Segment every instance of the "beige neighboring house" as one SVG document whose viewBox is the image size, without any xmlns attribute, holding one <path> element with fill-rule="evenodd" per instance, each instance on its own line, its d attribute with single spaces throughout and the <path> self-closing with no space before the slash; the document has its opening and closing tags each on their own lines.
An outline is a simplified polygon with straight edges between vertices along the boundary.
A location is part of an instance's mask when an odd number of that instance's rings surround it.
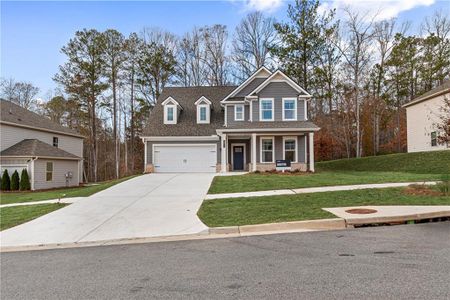
<svg viewBox="0 0 450 300">
<path fill-rule="evenodd" d="M 83 138 L 80 134 L 73 130 L 55 123 L 44 117 L 5 100 L 0 100 L 0 166 L 2 174 L 6 168 L 10 176 L 16 169 L 19 173 L 26 168 L 29 174 L 32 190 L 45 189 L 70 186 L 78 186 L 82 181 L 82 170 Z"/>
<path fill-rule="evenodd" d="M 444 104 L 444 98 L 450 98 L 450 79 L 441 85 L 418 97 L 412 101 L 404 105 L 407 115 L 407 136 L 408 152 L 430 151 L 450 149 L 448 145 L 443 145 L 438 143 L 437 138 L 439 134 L 436 129 L 436 124 L 440 123 L 440 117 L 443 112 L 441 110 Z"/>
</svg>

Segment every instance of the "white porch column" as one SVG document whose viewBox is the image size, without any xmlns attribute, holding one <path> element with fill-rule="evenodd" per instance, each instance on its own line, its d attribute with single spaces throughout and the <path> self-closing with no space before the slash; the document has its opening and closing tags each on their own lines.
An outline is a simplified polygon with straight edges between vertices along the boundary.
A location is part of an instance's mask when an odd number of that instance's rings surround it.
<svg viewBox="0 0 450 300">
<path fill-rule="evenodd" d="M 311 132 L 309 134 L 309 156 L 310 160 L 309 165 L 309 169 L 312 173 L 313 172 L 315 171 L 314 164 L 314 134 L 315 133 Z"/>
<path fill-rule="evenodd" d="M 143 139 L 144 145 L 144 172 L 146 171 L 147 165 L 147 141 L 146 143 L 145 139 Z"/>
<path fill-rule="evenodd" d="M 223 173 L 227 172 L 227 163 L 228 165 L 227 158 L 227 148 L 228 150 L 227 143 L 227 138 L 225 134 L 223 134 L 219 137 L 221 137 L 220 144 L 221 142 L 221 172 Z"/>
<path fill-rule="evenodd" d="M 252 133 L 251 140 L 252 145 L 251 148 L 251 156 L 252 168 L 252 172 L 255 172 L 256 170 L 256 155 L 257 151 L 256 146 L 256 139 L 257 137 L 255 133 Z"/>
</svg>

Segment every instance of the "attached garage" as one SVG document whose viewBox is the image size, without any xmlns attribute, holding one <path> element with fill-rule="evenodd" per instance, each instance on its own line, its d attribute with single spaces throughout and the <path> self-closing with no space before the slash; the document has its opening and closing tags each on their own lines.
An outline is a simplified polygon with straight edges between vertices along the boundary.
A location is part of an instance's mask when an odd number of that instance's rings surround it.
<svg viewBox="0 0 450 300">
<path fill-rule="evenodd" d="M 217 144 L 153 144 L 152 155 L 153 159 L 154 171 L 160 173 L 167 172 L 165 173 L 207 172 L 216 172 L 217 156 Z"/>
</svg>

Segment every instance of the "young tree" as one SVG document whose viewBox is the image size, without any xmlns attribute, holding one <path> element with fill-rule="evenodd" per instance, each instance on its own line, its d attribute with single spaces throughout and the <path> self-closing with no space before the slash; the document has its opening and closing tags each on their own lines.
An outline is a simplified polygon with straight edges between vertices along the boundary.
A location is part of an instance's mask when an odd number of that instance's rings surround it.
<svg viewBox="0 0 450 300">
<path fill-rule="evenodd" d="M 270 46 L 273 45 L 277 37 L 277 33 L 274 27 L 275 19 L 271 17 L 266 17 L 258 10 L 247 15 L 239 24 L 236 28 L 232 43 L 233 47 L 233 53 L 232 58 L 238 68 L 240 77 L 239 80 L 241 81 L 247 78 L 256 70 L 265 65 L 265 66 L 270 67 L 272 60 L 270 54 Z"/>
<path fill-rule="evenodd" d="M 90 134 L 89 141 L 90 149 L 89 153 L 91 178 L 97 182 L 97 166 L 98 162 L 97 143 L 97 114 L 98 98 L 108 87 L 103 78 L 104 70 L 105 66 L 104 55 L 106 44 L 104 35 L 94 29 L 88 30 L 84 30 L 75 32 L 75 37 L 71 39 L 67 45 L 63 47 L 61 51 L 67 56 L 68 61 L 63 65 L 59 67 L 59 73 L 55 75 L 54 80 L 62 85 L 67 93 L 73 98 L 80 102 L 82 107 L 86 109 L 89 116 L 89 124 Z"/>
<path fill-rule="evenodd" d="M 24 191 L 32 189 L 31 188 L 31 186 L 29 176 L 27 170 L 28 169 L 23 169 L 21 173 L 20 184 L 20 191 Z"/>
<path fill-rule="evenodd" d="M 1 181 L 1 190 L 5 191 L 9 191 L 10 189 L 10 177 L 7 169 L 5 169 L 2 176 Z"/>
<path fill-rule="evenodd" d="M 15 170 L 12 175 L 11 178 L 10 186 L 12 191 L 16 191 L 19 190 L 19 184 L 20 180 L 19 179 L 19 175 L 17 171 L 18 170 Z"/>
<path fill-rule="evenodd" d="M 123 70 L 124 64 L 126 60 L 125 45 L 125 38 L 121 33 L 113 29 L 108 29 L 103 33 L 106 45 L 104 53 L 105 69 L 105 74 L 111 86 L 113 106 L 112 110 L 113 120 L 113 131 L 115 160 L 115 175 L 117 180 L 119 177 L 119 164 L 120 160 L 119 155 L 119 143 L 117 123 L 117 100 L 117 86 L 120 78 L 120 74 Z"/>
</svg>

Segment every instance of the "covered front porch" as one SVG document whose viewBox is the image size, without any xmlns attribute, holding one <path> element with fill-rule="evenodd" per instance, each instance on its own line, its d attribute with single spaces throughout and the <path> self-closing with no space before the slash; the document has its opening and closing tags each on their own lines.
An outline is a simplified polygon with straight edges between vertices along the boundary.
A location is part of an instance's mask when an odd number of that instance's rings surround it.
<svg viewBox="0 0 450 300">
<path fill-rule="evenodd" d="M 292 171 L 296 170 L 305 172 L 308 171 L 314 172 L 314 131 L 300 131 L 271 131 L 249 132 L 243 132 L 221 131 L 219 135 L 221 139 L 220 143 L 221 147 L 221 155 L 220 172 L 224 172 L 237 171 L 235 172 L 244 171 L 252 172 L 259 171 L 268 171 L 276 169 L 276 161 L 281 160 L 290 162 Z"/>
</svg>

